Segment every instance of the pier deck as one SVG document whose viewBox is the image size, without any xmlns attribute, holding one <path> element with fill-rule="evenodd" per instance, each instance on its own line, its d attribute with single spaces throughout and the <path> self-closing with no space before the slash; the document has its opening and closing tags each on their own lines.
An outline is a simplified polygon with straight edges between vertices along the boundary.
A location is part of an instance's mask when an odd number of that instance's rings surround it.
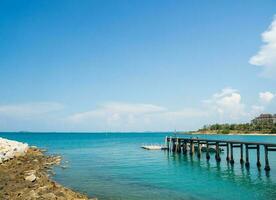
<svg viewBox="0 0 276 200">
<path fill-rule="evenodd" d="M 242 141 L 230 140 L 219 140 L 211 139 L 189 138 L 166 137 L 166 141 L 167 149 L 174 152 L 179 153 L 183 152 L 185 154 L 189 152 L 192 156 L 196 152 L 199 159 L 202 154 L 202 144 L 206 145 L 206 159 L 209 160 L 210 158 L 210 147 L 215 146 L 215 157 L 217 162 L 221 161 L 220 151 L 220 147 L 226 147 L 226 161 L 234 165 L 234 148 L 240 148 L 240 163 L 245 165 L 248 169 L 250 167 L 249 158 L 249 150 L 254 149 L 256 150 L 257 166 L 259 168 L 261 167 L 260 156 L 260 148 L 263 148 L 264 150 L 265 165 L 264 170 L 268 171 L 270 170 L 268 152 L 271 151 L 276 151 L 276 143 L 252 142 L 248 141 L 246 142 Z M 244 150 L 245 152 L 245 161 L 244 158 Z M 188 149 L 189 146 L 189 151 Z"/>
</svg>

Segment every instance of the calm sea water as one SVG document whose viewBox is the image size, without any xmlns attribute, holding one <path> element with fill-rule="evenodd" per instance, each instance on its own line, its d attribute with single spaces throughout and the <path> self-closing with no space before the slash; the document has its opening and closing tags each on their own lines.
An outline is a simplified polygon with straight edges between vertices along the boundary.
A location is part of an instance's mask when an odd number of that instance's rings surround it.
<svg viewBox="0 0 276 200">
<path fill-rule="evenodd" d="M 157 199 L 169 200 L 194 199 L 236 199 L 276 199 L 276 152 L 270 152 L 270 161 L 271 169 L 270 173 L 265 173 L 264 169 L 263 151 L 261 152 L 262 156 L 262 170 L 258 171 L 256 167 L 255 150 L 250 150 L 251 155 L 250 160 L 251 168 L 247 170 L 239 164 L 239 150 L 236 151 L 234 155 L 236 162 L 233 166 L 227 164 L 224 153 L 222 156 L 222 160 L 220 164 L 215 163 L 214 155 L 211 155 L 211 160 L 207 162 L 204 155 L 200 160 L 195 156 L 169 153 L 165 151 L 149 151 L 139 148 L 144 143 L 164 143 L 164 137 L 170 133 L 59 133 L 0 133 L 0 137 L 7 138 L 29 143 L 29 144 L 48 149 L 48 153 L 62 155 L 67 162 L 63 164 L 69 167 L 65 169 L 55 168 L 56 175 L 53 178 L 60 183 L 81 192 L 86 193 L 92 197 L 96 196 L 100 199 L 126 199 L 133 200 L 148 199 L 152 200 Z M 276 143 L 276 136 L 213 136 L 201 135 L 200 138 L 226 139 L 230 139 L 246 141 L 258 141 Z M 192 137 L 189 135 L 182 135 L 182 137 Z"/>
</svg>

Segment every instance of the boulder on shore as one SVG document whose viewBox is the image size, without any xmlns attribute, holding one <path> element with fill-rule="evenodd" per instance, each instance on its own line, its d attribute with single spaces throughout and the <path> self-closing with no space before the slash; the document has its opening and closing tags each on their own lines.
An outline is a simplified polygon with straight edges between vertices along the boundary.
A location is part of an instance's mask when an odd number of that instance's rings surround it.
<svg viewBox="0 0 276 200">
<path fill-rule="evenodd" d="M 17 157 L 25 155 L 29 147 L 28 144 L 15 141 L 2 138 L 0 138 L 0 164 L 15 157 Z"/>
</svg>

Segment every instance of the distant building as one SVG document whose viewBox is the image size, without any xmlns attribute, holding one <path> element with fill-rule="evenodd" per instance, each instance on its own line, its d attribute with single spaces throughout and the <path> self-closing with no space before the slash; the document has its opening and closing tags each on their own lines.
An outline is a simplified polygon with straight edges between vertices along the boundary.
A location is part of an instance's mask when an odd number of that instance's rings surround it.
<svg viewBox="0 0 276 200">
<path fill-rule="evenodd" d="M 276 123 L 276 114 L 272 115 L 273 114 L 259 114 L 261 115 L 257 117 L 252 120 L 251 123 L 255 124 L 262 123 Z"/>
</svg>

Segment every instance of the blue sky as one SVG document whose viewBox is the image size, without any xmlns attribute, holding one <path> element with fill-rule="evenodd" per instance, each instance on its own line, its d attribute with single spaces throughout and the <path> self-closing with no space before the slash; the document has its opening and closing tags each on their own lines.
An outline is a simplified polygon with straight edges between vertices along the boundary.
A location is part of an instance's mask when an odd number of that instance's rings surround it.
<svg viewBox="0 0 276 200">
<path fill-rule="evenodd" d="M 164 1 L 160 0 L 104 1 L 97 0 L 83 1 L 30 1 L 0 1 L 0 130 L 5 131 L 23 130 L 34 131 L 143 131 L 192 130 L 210 123 L 245 122 L 262 112 L 276 113 L 276 2 L 271 0 L 259 1 Z"/>
</svg>

